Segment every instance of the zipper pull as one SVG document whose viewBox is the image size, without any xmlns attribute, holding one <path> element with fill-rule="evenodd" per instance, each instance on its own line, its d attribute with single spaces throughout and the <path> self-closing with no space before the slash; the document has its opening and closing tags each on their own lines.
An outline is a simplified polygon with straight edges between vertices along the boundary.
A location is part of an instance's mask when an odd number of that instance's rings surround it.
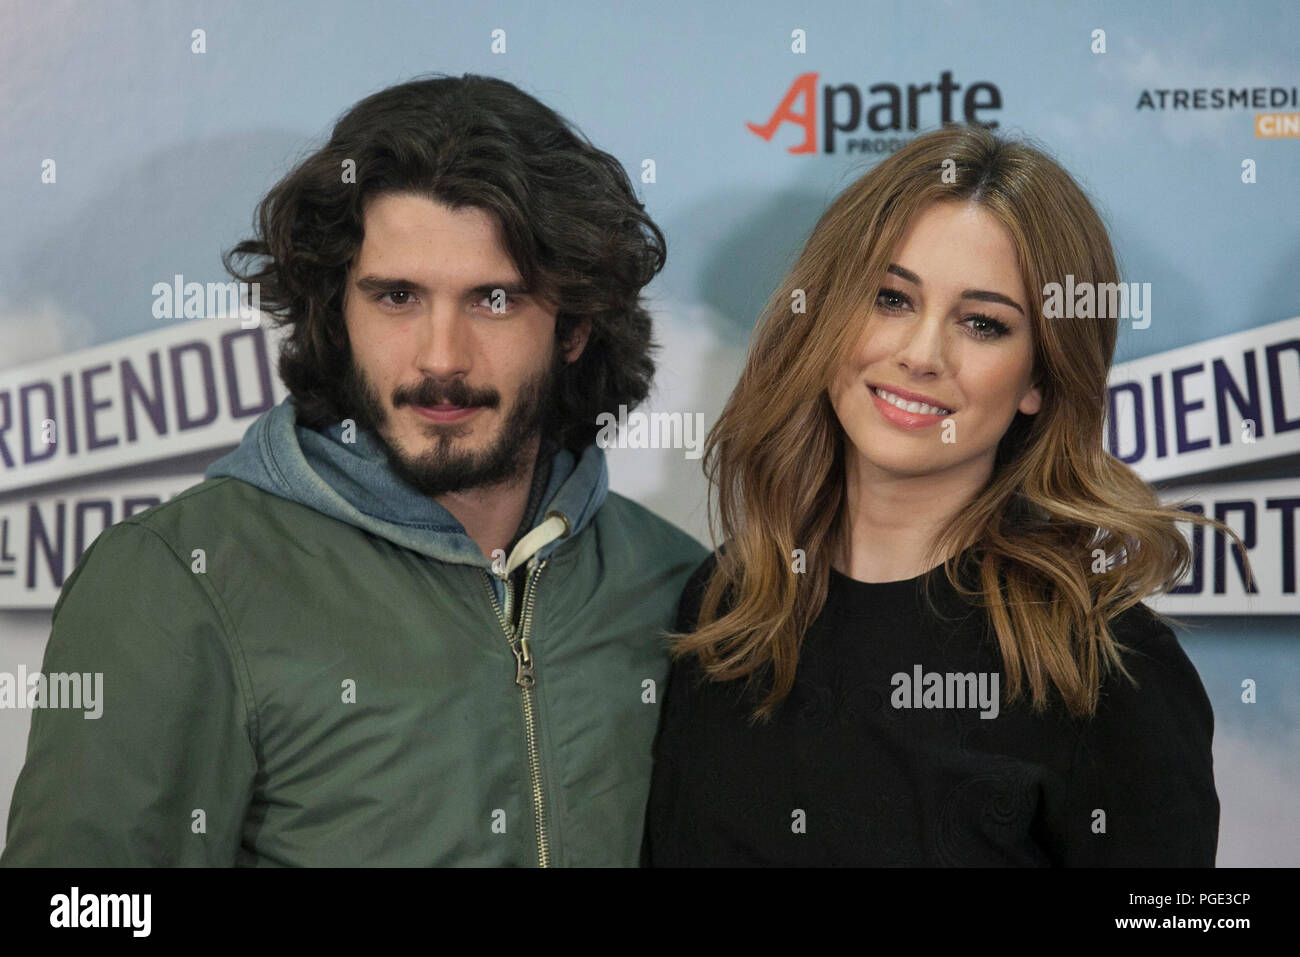
<svg viewBox="0 0 1300 957">
<path fill-rule="evenodd" d="M 517 661 L 516 683 L 522 688 L 531 689 L 535 684 L 535 676 L 531 656 L 526 656 L 526 649 L 521 645 L 517 645 L 512 648 Z"/>
</svg>

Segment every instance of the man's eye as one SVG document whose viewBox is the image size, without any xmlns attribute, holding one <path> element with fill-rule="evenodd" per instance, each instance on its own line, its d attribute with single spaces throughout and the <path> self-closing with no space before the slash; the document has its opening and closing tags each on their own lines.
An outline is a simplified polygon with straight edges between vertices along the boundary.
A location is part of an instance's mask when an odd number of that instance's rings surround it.
<svg viewBox="0 0 1300 957">
<path fill-rule="evenodd" d="M 483 297 L 477 304 L 490 312 L 498 314 L 505 314 L 514 310 L 518 304 L 518 299 L 503 292 L 495 292 Z"/>
<path fill-rule="evenodd" d="M 410 292 L 405 290 L 398 290 L 385 293 L 379 297 L 379 301 L 383 302 L 391 297 L 395 297 L 391 300 L 391 305 L 398 306 L 409 304 Z"/>
</svg>

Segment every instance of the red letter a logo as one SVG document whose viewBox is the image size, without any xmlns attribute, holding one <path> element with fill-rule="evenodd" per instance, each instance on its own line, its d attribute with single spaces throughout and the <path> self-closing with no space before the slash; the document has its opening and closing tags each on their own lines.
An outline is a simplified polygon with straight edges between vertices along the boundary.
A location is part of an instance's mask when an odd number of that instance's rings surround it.
<svg viewBox="0 0 1300 957">
<path fill-rule="evenodd" d="M 789 153 L 796 154 L 816 152 L 816 93 L 817 73 L 806 73 L 797 77 L 766 124 L 762 126 L 747 122 L 747 128 L 769 142 L 775 131 L 782 123 L 789 122 L 802 126 L 805 132 L 805 139 L 800 145 L 788 148 Z M 804 98 L 805 108 L 803 114 L 795 113 L 792 108 L 801 94 Z"/>
</svg>

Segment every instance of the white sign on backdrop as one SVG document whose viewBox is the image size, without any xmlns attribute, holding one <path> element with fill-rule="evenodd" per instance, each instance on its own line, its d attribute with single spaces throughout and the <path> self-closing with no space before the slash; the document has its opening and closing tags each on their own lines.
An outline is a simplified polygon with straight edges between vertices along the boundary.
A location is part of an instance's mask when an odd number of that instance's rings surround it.
<svg viewBox="0 0 1300 957">
<path fill-rule="evenodd" d="M 0 609 L 52 608 L 57 600 L 60 588 L 96 537 L 107 527 L 170 498 L 205 479 L 201 474 L 155 478 L 97 481 L 71 491 L 27 497 L 8 496 L 0 502 Z"/>
<path fill-rule="evenodd" d="M 201 320 L 170 323 L 161 330 L 0 372 L 0 493 L 235 444 L 255 418 L 288 395 L 275 371 L 282 331 L 266 321 L 251 329 L 232 322 Z"/>
<path fill-rule="evenodd" d="M 1214 484 L 1163 490 L 1160 497 L 1166 504 L 1187 503 L 1184 507 L 1223 522 L 1239 535 L 1245 545 L 1254 581 L 1248 583 L 1246 564 L 1241 560 L 1234 540 L 1219 531 L 1188 523 L 1181 526 L 1194 551 L 1191 570 L 1174 593 L 1146 599 L 1151 608 L 1175 617 L 1184 614 L 1230 615 L 1300 614 L 1300 573 L 1297 569 L 1297 540 L 1300 535 L 1300 480 L 1281 480 Z"/>
<path fill-rule="evenodd" d="M 283 332 L 265 323 L 249 329 L 199 320 L 0 373 L 0 608 L 52 608 L 63 582 L 100 531 L 203 480 L 201 475 L 109 481 L 94 480 L 93 473 L 236 444 L 253 419 L 287 394 L 274 369 Z M 1107 432 L 1111 450 L 1149 481 L 1300 452 L 1300 317 L 1118 365 L 1112 370 Z M 1237 530 L 1248 544 L 1256 578 L 1253 593 L 1224 535 L 1184 526 L 1195 552 L 1192 572 L 1175 593 L 1148 599 L 1153 608 L 1172 614 L 1300 614 L 1296 577 L 1296 505 L 1300 482 L 1282 481 L 1214 485 L 1196 490 L 1194 503 Z M 16 490 L 77 476 L 89 476 L 83 486 L 55 494 L 16 496 Z M 1188 489 L 1173 489 L 1161 495 L 1169 503 L 1188 496 Z"/>
<path fill-rule="evenodd" d="M 1219 337 L 1114 366 L 1110 373 L 1106 437 L 1107 450 L 1133 469 L 1147 481 L 1181 477 L 1300 452 L 1300 316 L 1235 334 Z"/>
</svg>

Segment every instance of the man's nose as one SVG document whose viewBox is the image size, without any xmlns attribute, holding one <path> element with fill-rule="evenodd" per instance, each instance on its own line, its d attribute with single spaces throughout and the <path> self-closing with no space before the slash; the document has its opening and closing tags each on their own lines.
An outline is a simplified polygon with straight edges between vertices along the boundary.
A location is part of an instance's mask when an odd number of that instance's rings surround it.
<svg viewBox="0 0 1300 957">
<path fill-rule="evenodd" d="M 422 319 L 416 365 L 428 378 L 447 379 L 468 373 L 472 364 L 472 346 L 470 321 L 458 304 L 435 301 L 430 310 Z"/>
</svg>

